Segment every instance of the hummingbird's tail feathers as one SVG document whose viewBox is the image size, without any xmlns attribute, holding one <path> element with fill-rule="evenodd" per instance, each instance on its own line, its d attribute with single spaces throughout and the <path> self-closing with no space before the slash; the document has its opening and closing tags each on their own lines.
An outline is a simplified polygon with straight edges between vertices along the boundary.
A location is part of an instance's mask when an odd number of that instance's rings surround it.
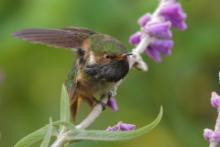
<svg viewBox="0 0 220 147">
<path fill-rule="evenodd" d="M 71 109 L 71 115 L 73 119 L 74 122 L 76 119 L 77 113 L 80 107 L 81 102 L 82 100 L 88 104 L 92 109 L 97 102 L 97 101 L 93 99 L 95 98 L 82 97 L 78 95 L 74 96 L 71 98 L 70 111 Z"/>
<path fill-rule="evenodd" d="M 37 44 L 41 44 L 53 47 L 60 48 L 81 48 L 81 47 L 86 39 L 87 39 L 92 35 L 96 33 L 94 32 L 84 28 L 72 27 L 73 28 L 55 29 L 28 29 L 19 31 L 12 34 L 14 37 L 18 38 Z"/>
<path fill-rule="evenodd" d="M 70 108 L 72 117 L 74 121 L 76 120 L 76 116 L 79 109 L 80 104 L 81 100 L 81 97 L 77 96 L 75 96 L 71 98 L 71 104 Z"/>
</svg>

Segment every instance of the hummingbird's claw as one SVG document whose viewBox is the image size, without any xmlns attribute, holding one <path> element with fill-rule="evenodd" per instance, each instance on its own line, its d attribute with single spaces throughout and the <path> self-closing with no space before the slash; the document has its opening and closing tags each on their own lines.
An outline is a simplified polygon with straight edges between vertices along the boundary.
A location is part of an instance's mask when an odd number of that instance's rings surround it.
<svg viewBox="0 0 220 147">
<path fill-rule="evenodd" d="M 98 100 L 95 98 L 92 99 L 97 103 L 95 104 L 99 104 L 102 105 L 102 110 L 103 112 L 106 108 L 106 105 L 108 105 L 100 100 Z"/>
</svg>

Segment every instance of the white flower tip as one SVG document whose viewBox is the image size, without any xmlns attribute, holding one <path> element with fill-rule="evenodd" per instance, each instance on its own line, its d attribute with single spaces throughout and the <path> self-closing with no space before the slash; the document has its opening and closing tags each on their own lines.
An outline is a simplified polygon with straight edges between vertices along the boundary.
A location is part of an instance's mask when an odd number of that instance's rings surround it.
<svg viewBox="0 0 220 147">
<path fill-rule="evenodd" d="M 134 67 L 142 71 L 148 71 L 148 67 L 146 63 L 144 62 L 142 58 L 138 53 L 135 52 L 134 51 L 132 56 L 129 56 L 129 64 L 130 68 Z"/>
<path fill-rule="evenodd" d="M 136 68 L 140 69 L 141 70 L 146 72 L 147 70 L 148 72 L 148 67 L 146 63 L 143 61 L 141 61 L 136 64 Z"/>
</svg>

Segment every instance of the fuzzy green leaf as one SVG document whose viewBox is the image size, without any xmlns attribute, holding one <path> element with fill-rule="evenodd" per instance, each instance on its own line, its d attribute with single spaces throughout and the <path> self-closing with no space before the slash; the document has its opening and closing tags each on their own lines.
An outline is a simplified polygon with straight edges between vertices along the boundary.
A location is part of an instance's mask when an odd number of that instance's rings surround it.
<svg viewBox="0 0 220 147">
<path fill-rule="evenodd" d="M 45 126 L 45 127 L 39 129 L 31 133 L 20 140 L 16 143 L 14 147 L 27 147 L 32 145 L 38 142 L 43 139 L 46 133 L 47 133 L 48 127 L 49 126 Z"/>
<path fill-rule="evenodd" d="M 75 130 L 75 134 L 74 132 L 69 138 L 71 140 L 88 140 L 105 141 L 118 141 L 132 139 L 140 136 L 145 134 L 149 132 L 155 127 L 158 125 L 162 117 L 163 113 L 163 109 L 161 106 L 160 112 L 157 117 L 153 122 L 148 125 L 133 131 L 121 132 L 110 132 L 106 131 L 90 130 Z"/>
<path fill-rule="evenodd" d="M 43 139 L 45 135 L 48 131 L 48 129 L 49 125 L 47 125 L 31 133 L 24 137 L 15 144 L 14 147 L 27 147 L 37 143 Z M 63 122 L 57 121 L 55 122 L 53 122 L 52 125 L 54 126 L 58 126 L 57 127 L 61 124 L 63 124 Z M 54 127 L 53 127 L 52 131 L 52 135 L 55 136 L 55 132 L 58 130 Z"/>
<path fill-rule="evenodd" d="M 43 140 L 40 146 L 41 147 L 48 147 L 50 142 L 50 140 L 52 136 L 53 130 L 52 120 L 50 117 L 50 122 L 47 128 L 48 128 Z"/>
<path fill-rule="evenodd" d="M 66 88 L 64 84 L 62 87 L 61 97 L 60 108 L 60 121 L 66 122 L 70 122 L 71 121 L 70 112 L 70 106 L 68 93 Z"/>
</svg>

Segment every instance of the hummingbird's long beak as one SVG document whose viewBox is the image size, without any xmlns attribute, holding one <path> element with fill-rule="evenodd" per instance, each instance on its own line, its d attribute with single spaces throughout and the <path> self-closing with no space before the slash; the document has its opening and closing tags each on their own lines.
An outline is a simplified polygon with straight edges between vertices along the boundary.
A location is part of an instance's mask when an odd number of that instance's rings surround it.
<svg viewBox="0 0 220 147">
<path fill-rule="evenodd" d="M 121 56 L 124 56 L 126 57 L 134 54 L 131 53 L 126 53 Z"/>
<path fill-rule="evenodd" d="M 121 60 L 126 60 L 128 56 L 132 55 L 132 53 L 126 53 L 121 55 L 116 59 Z"/>
<path fill-rule="evenodd" d="M 123 60 L 124 59 L 127 59 L 128 56 L 133 55 L 132 53 L 126 53 L 122 55 Z"/>
</svg>

